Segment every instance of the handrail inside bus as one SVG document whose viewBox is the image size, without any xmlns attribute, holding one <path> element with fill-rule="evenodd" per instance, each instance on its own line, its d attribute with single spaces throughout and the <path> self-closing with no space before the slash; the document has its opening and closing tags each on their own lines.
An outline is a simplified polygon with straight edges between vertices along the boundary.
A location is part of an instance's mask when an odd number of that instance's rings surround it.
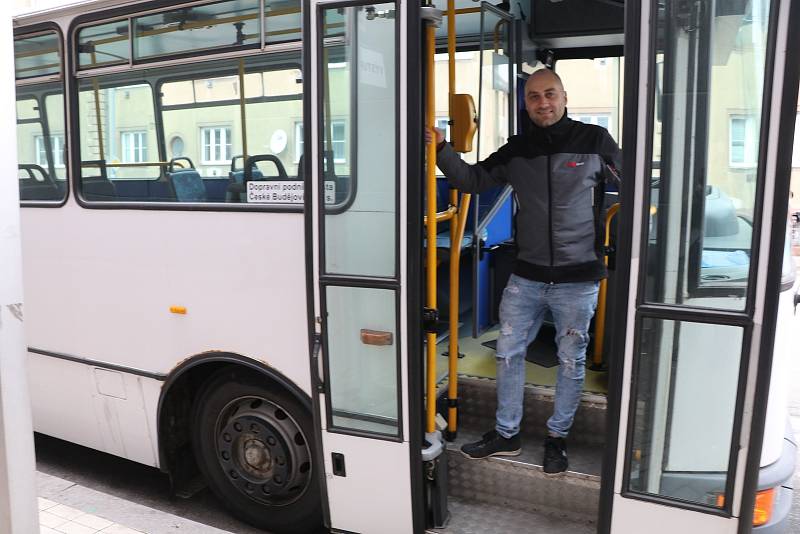
<svg viewBox="0 0 800 534">
<path fill-rule="evenodd" d="M 166 167 L 172 164 L 181 168 L 185 168 L 183 164 L 178 161 L 168 162 L 161 161 L 143 162 L 129 162 L 107 163 L 100 161 L 95 160 L 91 161 L 81 161 L 81 167 L 101 167 L 120 168 L 143 167 Z"/>
<path fill-rule="evenodd" d="M 592 359 L 593 367 L 598 368 L 602 365 L 603 359 L 604 330 L 605 325 L 607 298 L 607 279 L 602 279 L 600 283 L 598 297 L 598 302 L 595 320 L 595 330 L 594 349 Z M 610 246 L 610 222 L 620 209 L 620 203 L 615 203 L 608 209 L 605 220 L 605 227 L 604 248 Z M 608 266 L 608 254 L 604 252 L 604 262 Z"/>
</svg>

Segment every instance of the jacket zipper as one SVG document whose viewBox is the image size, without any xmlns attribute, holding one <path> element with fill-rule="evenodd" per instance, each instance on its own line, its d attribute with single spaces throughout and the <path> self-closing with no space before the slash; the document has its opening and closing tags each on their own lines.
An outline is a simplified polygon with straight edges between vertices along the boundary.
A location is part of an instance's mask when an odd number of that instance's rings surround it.
<svg viewBox="0 0 800 534">
<path fill-rule="evenodd" d="M 552 271 L 554 264 L 553 230 L 552 199 L 552 188 L 551 165 L 551 155 L 548 153 L 547 160 L 547 172 L 548 194 L 548 232 L 550 260 L 550 265 L 551 271 L 550 276 L 552 284 Z"/>
</svg>

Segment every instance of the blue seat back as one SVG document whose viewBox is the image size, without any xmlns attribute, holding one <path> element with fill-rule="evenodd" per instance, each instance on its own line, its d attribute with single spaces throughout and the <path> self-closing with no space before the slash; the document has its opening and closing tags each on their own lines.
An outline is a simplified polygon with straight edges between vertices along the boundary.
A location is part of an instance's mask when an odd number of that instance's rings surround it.
<svg viewBox="0 0 800 534">
<path fill-rule="evenodd" d="M 193 168 L 188 169 L 178 170 L 168 173 L 168 178 L 174 190 L 176 200 L 180 202 L 201 202 L 206 201 L 207 196 L 201 175 Z"/>
</svg>

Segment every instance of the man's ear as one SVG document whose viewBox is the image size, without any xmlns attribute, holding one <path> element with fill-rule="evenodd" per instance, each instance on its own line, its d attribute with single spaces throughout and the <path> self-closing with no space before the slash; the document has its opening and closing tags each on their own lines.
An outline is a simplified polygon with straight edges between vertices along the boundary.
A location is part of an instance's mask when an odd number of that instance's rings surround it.
<svg viewBox="0 0 800 534">
<path fill-rule="evenodd" d="M 565 106 L 568 102 L 567 92 L 565 90 L 564 92 Z"/>
</svg>

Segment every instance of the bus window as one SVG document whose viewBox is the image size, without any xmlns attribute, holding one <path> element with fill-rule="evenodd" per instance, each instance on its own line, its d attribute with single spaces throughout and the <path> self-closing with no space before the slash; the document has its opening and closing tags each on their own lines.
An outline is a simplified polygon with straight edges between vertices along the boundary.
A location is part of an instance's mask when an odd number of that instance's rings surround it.
<svg viewBox="0 0 800 534">
<path fill-rule="evenodd" d="M 134 38 L 134 60 L 190 52 L 195 53 L 202 50 L 246 47 L 259 45 L 260 23 L 258 5 L 254 2 L 242 2 L 235 0 L 179 9 L 133 18 Z"/>
<path fill-rule="evenodd" d="M 299 54 L 291 53 L 274 59 L 275 65 L 257 65 L 250 61 L 241 60 L 245 71 L 239 76 L 235 63 L 227 62 L 198 66 L 199 73 L 190 80 L 167 81 L 160 86 L 162 118 L 166 139 L 171 140 L 166 152 L 168 159 L 180 155 L 190 157 L 205 183 L 209 202 L 264 204 L 303 204 L 302 183 L 285 183 L 300 181 L 299 168 L 302 151 L 302 91 Z M 243 103 L 246 129 L 242 130 Z M 245 160 L 250 162 L 247 170 Z"/>
<path fill-rule="evenodd" d="M 697 305 L 739 311 L 745 308 L 750 262 L 752 223 L 756 192 L 756 173 L 763 89 L 766 24 L 762 14 L 754 12 L 739 20 L 725 34 L 703 34 L 688 44 L 699 49 L 713 45 L 713 61 L 706 72 L 690 77 L 678 74 L 686 65 L 664 64 L 664 86 L 658 101 L 661 112 L 654 122 L 654 152 L 659 151 L 659 180 L 652 182 L 650 216 L 651 236 L 647 254 L 649 265 L 646 296 L 647 302 Z M 695 136 L 687 137 L 686 114 L 694 114 L 696 123 L 705 126 Z M 700 103 L 687 98 L 682 86 L 705 96 Z"/>
<path fill-rule="evenodd" d="M 45 34 L 15 39 L 15 75 L 18 82 L 16 110 L 17 118 L 17 147 L 18 173 L 21 201 L 59 201 L 65 198 L 67 189 L 66 178 L 66 146 L 63 89 L 61 82 L 51 80 L 61 74 L 58 33 L 50 32 Z M 20 80 L 25 80 L 25 84 L 20 84 Z"/>
<path fill-rule="evenodd" d="M 161 188 L 148 187 L 146 183 L 156 181 L 161 175 L 158 153 L 152 88 L 149 84 L 138 81 L 132 83 L 124 81 L 113 75 L 82 81 L 79 94 L 79 109 L 81 172 L 81 182 L 84 192 L 100 188 L 107 191 L 99 197 L 93 194 L 83 196 L 88 200 L 117 200 L 129 198 L 139 200 L 170 200 Z M 128 185 L 110 192 L 109 179 L 117 184 L 123 181 L 131 181 Z"/>
<path fill-rule="evenodd" d="M 78 68 L 83 69 L 128 63 L 130 59 L 129 26 L 127 19 L 79 29 L 77 38 Z"/>
<path fill-rule="evenodd" d="M 16 79 L 25 79 L 51 75 L 56 75 L 60 73 L 59 36 L 55 33 L 47 33 L 42 35 L 20 39 L 15 42 L 15 71 Z"/>
<path fill-rule="evenodd" d="M 301 33 L 301 9 L 299 0 L 265 0 L 264 4 L 265 16 L 265 40 L 266 44 L 272 44 L 300 40 L 302 36 Z"/>
<path fill-rule="evenodd" d="M 84 182 L 111 182 L 114 196 L 95 197 L 86 200 L 134 202 L 196 202 L 303 206 L 303 187 L 299 174 L 302 151 L 302 94 L 300 56 L 297 51 L 282 54 L 148 69 L 136 75 L 154 84 L 130 83 L 131 74 L 105 76 L 83 82 L 80 99 L 82 140 L 81 149 Z M 95 120 L 99 108 L 101 120 Z"/>
</svg>

